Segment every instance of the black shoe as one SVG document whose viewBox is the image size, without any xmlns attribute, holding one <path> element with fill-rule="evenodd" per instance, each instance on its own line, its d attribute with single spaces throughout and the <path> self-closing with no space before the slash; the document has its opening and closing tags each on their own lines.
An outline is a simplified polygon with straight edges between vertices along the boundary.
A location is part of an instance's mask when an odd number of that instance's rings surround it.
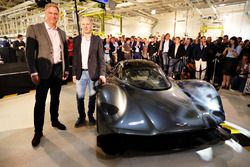
<svg viewBox="0 0 250 167">
<path fill-rule="evenodd" d="M 96 125 L 96 121 L 94 117 L 89 117 L 89 125 L 92 126 Z"/>
<path fill-rule="evenodd" d="M 86 125 L 86 123 L 85 119 L 79 117 L 76 122 L 75 124 L 75 128 L 76 128 Z"/>
<path fill-rule="evenodd" d="M 43 136 L 43 133 L 35 133 L 35 134 L 32 140 L 32 146 L 35 147 L 39 145 L 41 137 Z"/>
<path fill-rule="evenodd" d="M 55 127 L 61 130 L 66 130 L 66 126 L 61 123 L 58 121 L 54 122 L 52 122 L 52 127 Z"/>
<path fill-rule="evenodd" d="M 248 104 L 248 107 L 250 107 L 250 104 Z"/>
</svg>

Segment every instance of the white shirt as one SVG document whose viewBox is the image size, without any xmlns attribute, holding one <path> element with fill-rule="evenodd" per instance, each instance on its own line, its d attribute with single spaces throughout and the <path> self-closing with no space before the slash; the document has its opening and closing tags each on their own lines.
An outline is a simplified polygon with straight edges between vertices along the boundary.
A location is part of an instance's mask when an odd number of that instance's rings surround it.
<svg viewBox="0 0 250 167">
<path fill-rule="evenodd" d="M 188 45 L 183 46 L 185 47 L 185 51 L 186 49 L 187 51 Z"/>
<path fill-rule="evenodd" d="M 163 48 L 163 52 L 168 52 L 169 50 L 169 40 L 165 40 L 165 42 Z"/>
<path fill-rule="evenodd" d="M 81 47 L 82 63 L 82 69 L 88 69 L 88 59 L 89 55 L 90 41 L 91 38 L 87 39 L 83 36 L 82 37 Z"/>
<path fill-rule="evenodd" d="M 140 52 L 139 48 L 140 46 L 140 42 L 139 44 L 137 43 L 135 47 L 135 52 L 138 52 L 136 53 Z M 138 45 L 137 46 L 137 44 L 138 44 Z"/>
<path fill-rule="evenodd" d="M 110 44 L 108 43 L 106 43 L 104 47 L 105 49 L 105 54 L 109 54 L 109 50 L 108 49 L 110 48 Z"/>
<path fill-rule="evenodd" d="M 53 54 L 52 52 L 53 58 L 53 63 L 56 64 L 62 61 L 61 56 L 61 42 L 60 37 L 58 32 L 57 27 L 54 29 L 50 28 L 48 24 L 45 21 L 45 26 L 50 38 L 52 44 Z"/>
<path fill-rule="evenodd" d="M 118 46 L 119 46 L 117 42 L 113 43 L 114 48 L 115 46 L 115 51 L 112 53 L 117 53 Z"/>
<path fill-rule="evenodd" d="M 174 56 L 176 59 L 176 56 L 178 49 L 180 45 L 177 45 L 176 43 L 175 48 Z"/>
</svg>

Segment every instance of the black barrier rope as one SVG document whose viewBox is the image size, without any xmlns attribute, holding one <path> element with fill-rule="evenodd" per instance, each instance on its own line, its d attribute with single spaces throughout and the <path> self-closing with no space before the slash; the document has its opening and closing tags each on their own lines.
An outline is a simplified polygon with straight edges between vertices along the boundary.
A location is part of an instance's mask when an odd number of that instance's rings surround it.
<svg viewBox="0 0 250 167">
<path fill-rule="evenodd" d="M 188 68 L 186 61 L 185 63 L 183 59 L 185 58 L 182 57 L 180 58 L 174 63 L 168 66 L 169 67 L 175 66 L 178 62 L 183 61 L 181 62 L 185 65 L 183 66 L 186 67 L 186 68 L 194 70 L 196 72 L 202 72 L 208 69 L 209 66 L 215 62 L 212 62 L 216 59 L 212 59 L 214 60 L 209 64 L 207 64 L 207 67 L 205 69 L 197 71 L 195 68 L 189 67 Z"/>
<path fill-rule="evenodd" d="M 167 66 L 169 67 L 173 67 L 174 66 L 182 60 L 180 57 L 176 62 L 171 65 Z"/>
<path fill-rule="evenodd" d="M 208 65 L 207 63 L 207 67 L 205 69 L 197 71 L 195 68 L 189 67 L 187 65 L 187 63 L 183 63 L 186 65 L 184 66 L 193 70 L 196 72 L 202 72 L 208 69 L 210 66 L 211 65 L 215 63 L 215 61 L 218 62 L 219 62 L 219 61 L 218 57 L 215 57 Z M 194 62 L 194 64 L 195 64 L 195 63 Z"/>
<path fill-rule="evenodd" d="M 193 70 L 195 72 L 199 72 L 200 74 L 208 69 L 210 66 L 211 65 L 216 63 L 219 62 L 218 57 L 215 57 L 209 64 L 208 63 L 206 68 L 201 70 L 201 68 L 199 71 L 192 67 L 193 66 L 188 66 L 189 63 L 187 63 L 188 57 L 184 56 L 183 56 L 179 58 L 175 63 L 170 65 L 169 67 L 168 65 L 168 68 L 174 66 L 181 61 L 182 62 L 178 68 L 177 66 L 178 70 L 179 71 L 174 72 L 175 74 L 182 73 L 184 68 L 186 68 L 190 70 Z M 215 66 L 216 68 L 216 65 Z"/>
<path fill-rule="evenodd" d="M 191 69 L 195 71 L 196 72 L 202 72 L 208 69 L 208 67 L 212 64 L 214 63 L 212 61 L 209 65 L 208 63 L 207 66 L 205 69 L 197 71 L 195 68 L 189 67 L 186 65 L 185 64 L 186 67 Z"/>
</svg>

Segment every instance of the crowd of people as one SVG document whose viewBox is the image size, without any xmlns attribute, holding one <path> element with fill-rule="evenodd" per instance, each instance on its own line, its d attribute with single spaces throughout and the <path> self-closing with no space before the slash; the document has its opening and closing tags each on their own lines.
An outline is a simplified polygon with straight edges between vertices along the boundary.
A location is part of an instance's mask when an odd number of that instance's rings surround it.
<svg viewBox="0 0 250 167">
<path fill-rule="evenodd" d="M 8 63 L 13 62 L 25 62 L 25 44 L 23 35 L 19 34 L 18 34 L 16 38 L 16 39 L 11 41 L 7 36 L 4 36 L 2 40 L 0 40 L 0 48 L 8 49 L 4 52 L 0 52 L 0 59 L 2 62 L 2 64 L 8 62 Z M 10 50 L 11 48 L 13 51 L 13 52 Z"/>
<path fill-rule="evenodd" d="M 234 89 L 243 92 L 246 87 L 247 78 L 248 78 L 250 70 L 249 62 L 250 56 L 250 41 L 248 40 L 242 41 L 242 38 L 233 36 L 229 39 L 228 35 L 224 35 L 223 37 L 219 37 L 213 41 L 211 37 L 201 36 L 199 32 L 197 39 L 188 38 L 172 37 L 167 33 L 159 37 L 155 36 L 151 36 L 147 39 L 133 36 L 129 37 L 122 36 L 117 38 L 109 35 L 103 40 L 104 54 L 104 58 L 106 63 L 114 67 L 117 62 L 122 60 L 135 59 L 146 59 L 154 62 L 161 66 L 167 75 L 175 79 L 201 79 L 219 85 L 223 89 Z"/>
</svg>

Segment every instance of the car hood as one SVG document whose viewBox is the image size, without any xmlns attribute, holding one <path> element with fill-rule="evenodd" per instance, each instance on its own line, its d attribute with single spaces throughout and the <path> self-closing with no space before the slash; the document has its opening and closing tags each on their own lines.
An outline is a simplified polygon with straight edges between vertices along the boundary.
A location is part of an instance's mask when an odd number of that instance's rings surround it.
<svg viewBox="0 0 250 167">
<path fill-rule="evenodd" d="M 180 132 L 192 130 L 199 130 L 209 128 L 202 114 L 199 109 L 195 106 L 189 97 L 176 85 L 172 85 L 171 89 L 159 91 L 152 91 L 144 90 L 133 87 L 129 87 L 125 88 L 127 99 L 127 104 L 125 111 L 120 117 L 118 117 L 113 125 L 113 129 L 118 133 L 132 133 L 136 132 L 136 134 L 152 134 L 167 133 Z"/>
</svg>

